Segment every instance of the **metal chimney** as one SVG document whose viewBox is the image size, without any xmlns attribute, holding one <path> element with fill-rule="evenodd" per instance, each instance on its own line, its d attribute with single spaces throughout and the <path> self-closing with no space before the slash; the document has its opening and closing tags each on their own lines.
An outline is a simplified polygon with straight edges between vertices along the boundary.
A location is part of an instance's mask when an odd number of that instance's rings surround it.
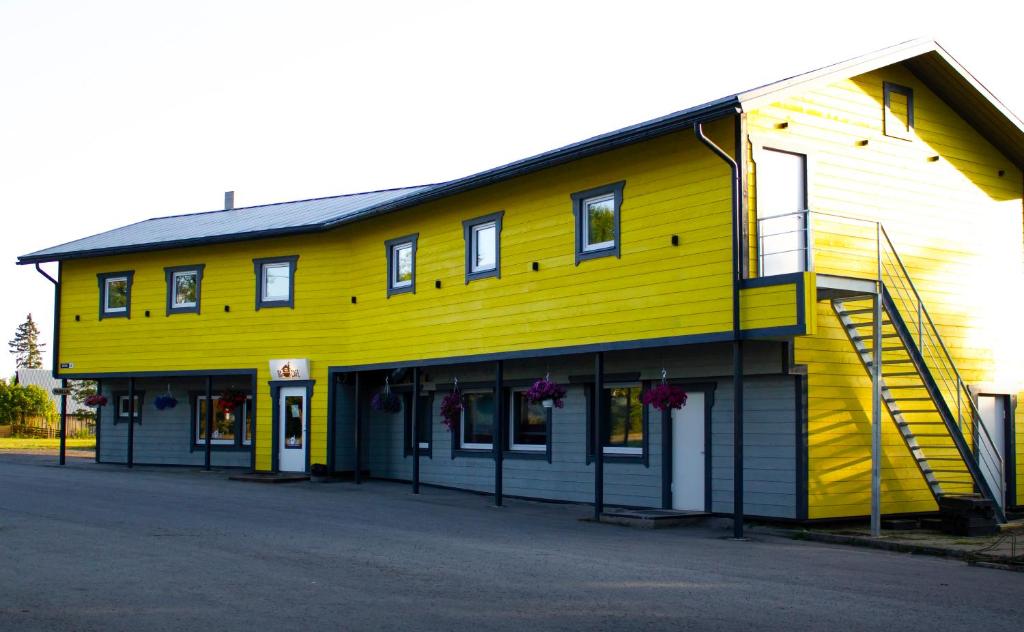
<svg viewBox="0 0 1024 632">
<path fill-rule="evenodd" d="M 224 195 L 224 206 L 225 210 L 232 210 L 234 207 L 234 191 L 227 191 Z"/>
</svg>

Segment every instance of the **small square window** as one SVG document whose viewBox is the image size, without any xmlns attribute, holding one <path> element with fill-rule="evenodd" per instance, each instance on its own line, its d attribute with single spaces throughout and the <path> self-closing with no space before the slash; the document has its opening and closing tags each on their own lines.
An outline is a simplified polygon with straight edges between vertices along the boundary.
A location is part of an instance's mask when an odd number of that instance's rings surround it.
<svg viewBox="0 0 1024 632">
<path fill-rule="evenodd" d="M 551 419 L 551 408 L 545 408 L 542 404 L 530 402 L 525 396 L 525 391 L 517 391 L 512 393 L 510 405 L 511 417 L 509 427 L 510 446 L 511 451 L 532 451 L 541 452 L 547 450 L 549 428 Z"/>
<path fill-rule="evenodd" d="M 203 275 L 204 265 L 198 264 L 196 265 L 165 268 L 165 274 L 167 286 L 167 302 L 166 311 L 168 315 L 175 313 L 199 313 L 200 307 L 201 284 Z"/>
<path fill-rule="evenodd" d="M 294 280 L 298 256 L 253 259 L 257 283 L 256 292 L 256 309 L 271 307 L 289 307 L 294 308 Z"/>
<path fill-rule="evenodd" d="M 415 271 L 418 234 L 385 241 L 385 246 L 387 258 L 387 296 L 408 292 L 415 293 Z"/>
<path fill-rule="evenodd" d="M 465 279 L 467 284 L 472 280 L 489 277 L 500 277 L 500 237 L 504 210 L 485 216 L 463 221 L 464 237 L 466 244 L 466 274 Z"/>
<path fill-rule="evenodd" d="M 133 275 L 133 271 L 104 273 L 98 275 L 100 294 L 99 300 L 100 304 L 99 315 L 100 319 L 120 317 L 130 318 L 131 294 Z"/>
<path fill-rule="evenodd" d="M 115 411 L 116 413 L 113 420 L 114 424 L 127 422 L 129 417 L 129 398 L 126 391 L 121 391 L 112 393 L 112 401 L 116 406 Z M 133 417 L 134 423 L 141 424 L 142 416 L 144 401 L 144 392 L 137 389 L 134 393 L 134 406 Z"/>
<path fill-rule="evenodd" d="M 911 140 L 914 129 L 914 107 L 913 90 L 908 87 L 887 82 L 883 82 L 884 118 L 883 122 L 885 135 L 905 140 Z"/>
<path fill-rule="evenodd" d="M 488 450 L 493 449 L 493 420 L 495 404 L 493 393 L 489 392 L 463 393 L 463 407 L 460 426 L 460 448 L 470 450 Z"/>
<path fill-rule="evenodd" d="M 607 256 L 619 257 L 621 253 L 620 235 L 622 198 L 625 181 L 619 182 L 571 194 L 576 226 L 576 265 L 584 260 Z"/>
</svg>

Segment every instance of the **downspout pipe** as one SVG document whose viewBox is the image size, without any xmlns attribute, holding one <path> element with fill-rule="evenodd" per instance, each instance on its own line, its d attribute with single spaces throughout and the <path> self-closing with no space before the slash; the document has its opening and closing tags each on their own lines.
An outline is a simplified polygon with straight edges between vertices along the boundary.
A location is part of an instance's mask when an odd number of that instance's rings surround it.
<svg viewBox="0 0 1024 632">
<path fill-rule="evenodd" d="M 734 495 L 733 504 L 733 538 L 741 541 L 744 537 L 744 485 L 744 453 L 743 418 L 744 414 L 743 367 L 743 346 L 740 322 L 740 286 L 742 271 L 740 240 L 742 219 L 739 164 L 704 134 L 702 120 L 693 124 L 694 136 L 728 165 L 731 171 L 732 181 L 731 191 L 732 205 L 732 254 L 733 276 L 732 282 L 733 378 L 734 467 L 733 478 Z M 738 107 L 735 111 L 736 116 L 741 115 Z"/>
</svg>

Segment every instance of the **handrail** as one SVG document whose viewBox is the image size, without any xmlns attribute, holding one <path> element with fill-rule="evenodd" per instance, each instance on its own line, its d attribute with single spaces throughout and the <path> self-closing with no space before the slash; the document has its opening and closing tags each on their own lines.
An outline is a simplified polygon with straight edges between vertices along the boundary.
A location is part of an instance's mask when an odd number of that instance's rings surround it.
<svg viewBox="0 0 1024 632">
<path fill-rule="evenodd" d="M 921 295 L 906 266 L 881 222 L 826 212 L 805 210 L 758 218 L 757 260 L 760 272 L 765 270 L 766 257 L 805 251 L 804 269 L 811 270 L 811 254 L 814 250 L 843 252 L 848 262 L 861 247 L 845 250 L 825 246 L 817 247 L 812 243 L 812 217 L 833 218 L 860 225 L 874 233 L 856 237 L 864 240 L 863 249 L 867 258 L 877 261 L 870 273 L 866 271 L 868 278 L 874 277 L 883 287 L 891 289 L 890 298 L 900 311 L 907 311 L 907 323 L 916 325 L 916 331 L 911 333 L 911 342 L 937 383 L 948 410 L 956 416 L 955 428 L 967 445 L 973 446 L 973 456 L 977 467 L 987 469 L 999 491 L 999 503 L 1005 503 L 1005 473 L 1003 459 L 996 449 L 971 393 L 923 300 Z M 805 216 L 799 227 L 765 234 L 764 225 L 768 222 L 796 217 Z M 766 239 L 780 237 L 789 234 L 802 234 L 805 245 L 793 247 L 794 243 L 778 243 L 778 250 L 766 251 L 764 247 Z M 821 233 L 821 228 L 814 228 L 814 237 Z M 867 242 L 871 242 L 871 251 L 869 255 Z"/>
</svg>

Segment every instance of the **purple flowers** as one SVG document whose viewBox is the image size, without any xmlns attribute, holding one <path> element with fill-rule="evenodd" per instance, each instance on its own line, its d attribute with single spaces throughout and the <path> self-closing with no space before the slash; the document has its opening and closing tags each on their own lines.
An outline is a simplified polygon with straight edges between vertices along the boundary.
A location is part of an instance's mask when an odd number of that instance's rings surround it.
<svg viewBox="0 0 1024 632">
<path fill-rule="evenodd" d="M 389 388 L 383 391 L 376 393 L 371 400 L 371 408 L 377 411 L 392 413 L 396 413 L 401 411 L 401 401 L 398 396 L 391 392 Z"/>
<path fill-rule="evenodd" d="M 678 386 L 662 383 L 646 391 L 641 395 L 641 400 L 644 405 L 651 405 L 659 410 L 664 411 L 672 409 L 681 409 L 685 404 L 687 400 L 686 392 L 682 388 Z"/>
<path fill-rule="evenodd" d="M 442 421 L 449 431 L 453 431 L 458 426 L 463 408 L 460 391 L 457 388 L 443 398 L 440 406 L 440 410 L 442 417 Z"/>
<path fill-rule="evenodd" d="M 543 403 L 549 400 L 556 408 L 562 408 L 564 404 L 563 399 L 567 393 L 566 388 L 546 378 L 537 380 L 525 393 L 525 397 L 532 403 Z M 549 403 L 544 406 L 550 407 Z"/>
</svg>

